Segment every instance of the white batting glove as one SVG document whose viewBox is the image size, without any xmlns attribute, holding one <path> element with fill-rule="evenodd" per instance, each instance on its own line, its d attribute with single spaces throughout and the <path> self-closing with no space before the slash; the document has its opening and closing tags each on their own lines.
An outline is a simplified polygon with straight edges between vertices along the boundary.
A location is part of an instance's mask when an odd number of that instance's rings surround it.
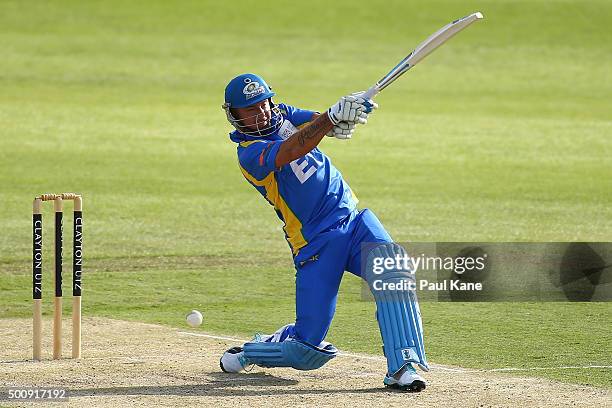
<svg viewBox="0 0 612 408">
<path fill-rule="evenodd" d="M 358 98 L 359 100 L 363 100 L 362 104 L 366 107 L 365 111 L 368 115 L 372 113 L 373 110 L 378 109 L 379 105 L 372 100 L 373 99 L 365 100 L 362 95 L 367 91 L 359 91 L 351 94 L 351 96 Z M 366 121 L 367 123 L 367 119 L 366 117 Z"/>
<path fill-rule="evenodd" d="M 358 96 L 348 95 L 343 97 L 327 111 L 330 121 L 335 125 L 341 122 L 350 122 L 362 124 L 367 123 L 368 112 L 371 111 L 371 104 L 363 98 Z"/>
<path fill-rule="evenodd" d="M 334 125 L 333 129 L 326 136 L 338 138 L 342 140 L 351 139 L 353 133 L 356 125 L 354 122 L 340 122 L 336 125 Z"/>
</svg>

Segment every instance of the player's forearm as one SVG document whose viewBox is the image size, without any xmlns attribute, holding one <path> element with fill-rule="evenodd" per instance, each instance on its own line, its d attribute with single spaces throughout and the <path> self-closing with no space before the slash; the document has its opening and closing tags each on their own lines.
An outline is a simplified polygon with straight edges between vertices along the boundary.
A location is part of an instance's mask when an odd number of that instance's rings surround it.
<svg viewBox="0 0 612 408">
<path fill-rule="evenodd" d="M 275 163 L 276 167 L 280 167 L 292 161 L 305 155 L 317 146 L 323 138 L 334 126 L 326 113 L 321 115 L 313 115 L 314 120 L 284 141 L 282 143 L 277 154 Z"/>
</svg>

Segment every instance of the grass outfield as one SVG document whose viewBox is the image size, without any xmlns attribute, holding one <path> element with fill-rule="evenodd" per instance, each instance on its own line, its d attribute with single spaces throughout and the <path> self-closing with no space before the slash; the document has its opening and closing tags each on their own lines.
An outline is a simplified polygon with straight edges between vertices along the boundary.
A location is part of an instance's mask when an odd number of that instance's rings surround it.
<svg viewBox="0 0 612 408">
<path fill-rule="evenodd" d="M 84 313 L 182 326 L 184 312 L 196 307 L 206 312 L 206 331 L 246 336 L 255 331 L 269 331 L 293 318 L 293 274 L 289 253 L 275 214 L 237 170 L 234 145 L 226 138 L 230 129 L 220 108 L 224 85 L 234 75 L 248 70 L 262 74 L 279 94 L 276 100 L 322 111 L 341 95 L 370 85 L 421 40 L 452 19 L 480 9 L 486 18 L 450 42 L 378 97 L 381 108 L 349 143 L 326 139 L 321 148 L 332 157 L 360 198 L 361 206 L 373 209 L 397 241 L 612 241 L 612 151 L 610 110 L 612 47 L 612 4 L 606 1 L 398 2 L 389 8 L 377 1 L 358 7 L 351 3 L 308 2 L 288 10 L 279 4 L 262 12 L 250 3 L 230 2 L 238 13 L 215 2 L 185 2 L 179 9 L 161 2 L 33 3 L 5 1 L 0 4 L 0 197 L 2 204 L 0 247 L 0 317 L 27 316 L 30 312 L 31 198 L 40 192 L 77 191 L 84 195 L 86 265 Z M 611 304 L 426 304 L 422 306 L 430 361 L 473 367 L 555 367 L 563 365 L 610 365 Z M 378 354 L 380 347 L 371 304 L 358 301 L 359 282 L 345 278 L 330 339 L 344 349 Z M 612 388 L 610 369 L 536 371 L 528 374 Z M 52 229 L 46 228 L 47 251 L 51 250 Z"/>
</svg>

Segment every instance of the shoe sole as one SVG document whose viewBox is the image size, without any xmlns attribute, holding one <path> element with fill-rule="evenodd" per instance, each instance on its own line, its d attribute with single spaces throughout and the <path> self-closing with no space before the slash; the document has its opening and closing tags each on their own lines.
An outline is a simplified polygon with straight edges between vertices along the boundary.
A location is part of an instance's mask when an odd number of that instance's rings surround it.
<svg viewBox="0 0 612 408">
<path fill-rule="evenodd" d="M 385 384 L 386 387 L 403 391 L 412 392 L 419 392 L 425 389 L 426 387 L 426 383 L 417 379 L 410 384 L 404 385 L 399 385 L 398 383 L 390 384 Z"/>
</svg>

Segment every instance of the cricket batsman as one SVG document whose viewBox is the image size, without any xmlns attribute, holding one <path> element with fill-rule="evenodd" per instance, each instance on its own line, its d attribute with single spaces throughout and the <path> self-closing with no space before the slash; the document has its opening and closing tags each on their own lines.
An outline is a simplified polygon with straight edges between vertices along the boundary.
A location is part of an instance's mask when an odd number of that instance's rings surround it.
<svg viewBox="0 0 612 408">
<path fill-rule="evenodd" d="M 366 100 L 357 93 L 345 96 L 322 114 L 272 101 L 275 94 L 260 76 L 250 73 L 237 76 L 226 87 L 224 109 L 228 120 L 235 129 L 229 135 L 232 142 L 236 143 L 239 168 L 245 178 L 273 207 L 284 226 L 285 237 L 291 250 L 296 271 L 296 321 L 284 326 L 271 335 L 257 335 L 252 341 L 225 351 L 219 363 L 224 372 L 238 373 L 253 364 L 263 367 L 292 367 L 299 370 L 310 370 L 320 368 L 339 353 L 335 346 L 324 341 L 334 315 L 340 282 L 345 270 L 367 280 L 374 295 L 377 309 L 376 316 L 382 337 L 387 366 L 384 385 L 408 391 L 422 391 L 427 383 L 415 370 L 415 366 L 429 371 L 424 350 L 421 316 L 414 290 L 375 291 L 368 276 L 372 259 L 407 257 L 404 249 L 395 243 L 372 211 L 357 209 L 357 199 L 340 172 L 317 146 L 326 135 L 343 140 L 350 139 L 356 126 L 366 124 L 368 117 L 377 106 L 372 100 Z M 376 274 L 378 288 L 405 279 L 414 279 L 414 274 L 401 268 L 392 267 Z"/>
</svg>

